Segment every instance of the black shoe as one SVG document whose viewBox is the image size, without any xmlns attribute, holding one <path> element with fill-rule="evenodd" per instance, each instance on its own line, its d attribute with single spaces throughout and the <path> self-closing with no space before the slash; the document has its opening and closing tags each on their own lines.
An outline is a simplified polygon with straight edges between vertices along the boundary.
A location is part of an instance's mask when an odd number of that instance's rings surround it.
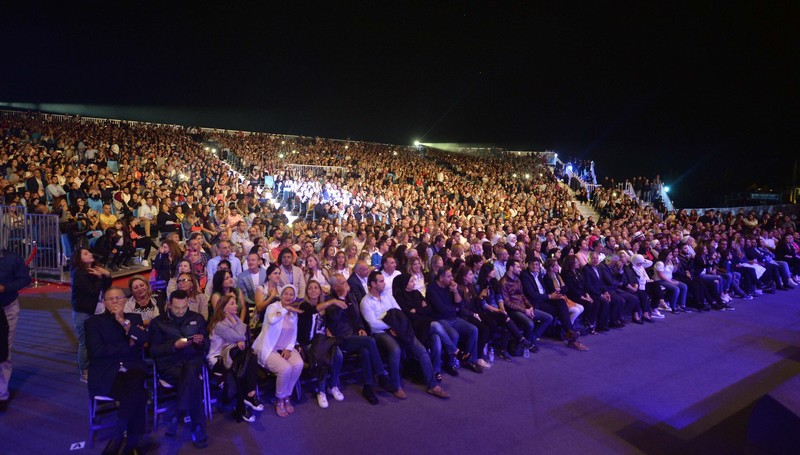
<svg viewBox="0 0 800 455">
<path fill-rule="evenodd" d="M 539 347 L 534 343 L 530 343 L 530 347 L 528 348 L 531 353 L 535 353 L 539 352 Z"/>
<path fill-rule="evenodd" d="M 371 385 L 365 385 L 362 390 L 362 395 L 370 404 L 375 405 L 379 404 L 379 401 Z"/>
<path fill-rule="evenodd" d="M 197 424 L 192 432 L 192 441 L 195 447 L 199 449 L 206 448 L 208 445 L 208 437 L 203 427 L 201 424 Z"/>
<path fill-rule="evenodd" d="M 469 361 L 471 354 L 468 352 L 463 351 L 459 351 L 459 352 L 456 356 L 461 363 L 464 363 Z"/>
<path fill-rule="evenodd" d="M 236 415 L 236 419 L 238 423 L 239 422 L 245 421 L 250 423 L 255 422 L 256 419 L 251 410 L 249 406 L 244 406 L 244 410 Z"/>
<path fill-rule="evenodd" d="M 441 372 L 436 372 L 434 373 L 434 377 L 438 383 L 443 381 L 443 376 Z"/>
<path fill-rule="evenodd" d="M 483 373 L 483 370 L 480 366 L 473 362 L 468 362 L 466 363 L 461 365 L 466 369 L 468 369 L 476 373 Z"/>
<path fill-rule="evenodd" d="M 452 365 L 447 365 L 443 367 L 443 371 L 448 374 L 456 378 L 459 374 L 457 369 Z"/>
<path fill-rule="evenodd" d="M 165 432 L 165 436 L 171 437 L 175 437 L 177 434 L 179 427 L 179 420 L 177 417 L 173 417 L 167 424 L 167 428 Z"/>
<path fill-rule="evenodd" d="M 506 350 L 500 350 L 499 352 L 498 350 L 498 355 L 500 358 L 509 362 L 513 362 L 513 360 L 512 358 Z"/>
<path fill-rule="evenodd" d="M 625 326 L 619 321 L 614 321 L 609 324 L 609 327 L 614 328 L 622 328 Z"/>
<path fill-rule="evenodd" d="M 110 440 L 102 452 L 102 455 L 115 455 L 119 453 L 122 447 L 122 439 L 117 439 L 115 438 Z"/>
<path fill-rule="evenodd" d="M 520 342 L 520 346 L 521 344 L 522 348 L 526 348 L 530 350 L 533 349 L 534 346 L 535 345 L 525 338 L 522 338 Z"/>
<path fill-rule="evenodd" d="M 392 384 L 387 374 L 383 374 L 378 376 L 378 381 L 380 386 L 386 391 L 393 394 L 398 390 L 397 387 Z"/>
<path fill-rule="evenodd" d="M 247 395 L 244 400 L 245 407 L 248 407 L 255 411 L 264 411 L 264 406 L 260 401 L 257 394 L 251 397 Z"/>
</svg>

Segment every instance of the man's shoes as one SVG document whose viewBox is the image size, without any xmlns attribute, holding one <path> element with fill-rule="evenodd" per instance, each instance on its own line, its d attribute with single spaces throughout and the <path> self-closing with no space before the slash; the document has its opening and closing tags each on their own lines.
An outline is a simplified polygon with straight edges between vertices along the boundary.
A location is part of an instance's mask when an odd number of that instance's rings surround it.
<svg viewBox="0 0 800 455">
<path fill-rule="evenodd" d="M 658 309 L 653 309 L 652 314 L 651 312 L 651 317 L 657 319 L 664 319 L 665 317 L 665 315 Z"/>
<path fill-rule="evenodd" d="M 330 387 L 332 388 L 328 389 L 328 394 L 332 395 L 335 401 L 342 401 L 344 400 L 344 396 L 341 392 L 338 387 Z"/>
<path fill-rule="evenodd" d="M 398 388 L 393 394 L 396 398 L 403 400 L 407 398 L 408 397 L 406 393 L 402 388 Z"/>
<path fill-rule="evenodd" d="M 446 399 L 450 397 L 450 395 L 442 389 L 442 387 L 438 385 L 435 386 L 435 387 L 427 389 L 427 393 L 428 393 L 435 396 L 439 398 Z"/>
<path fill-rule="evenodd" d="M 609 327 L 614 328 L 623 328 L 624 326 L 624 324 L 622 322 L 618 321 L 614 321 L 609 324 Z"/>
<path fill-rule="evenodd" d="M 379 404 L 379 401 L 371 385 L 364 385 L 362 391 L 362 395 L 370 404 L 375 405 Z"/>
<path fill-rule="evenodd" d="M 380 386 L 386 391 L 393 394 L 397 391 L 397 387 L 392 384 L 387 374 L 383 374 L 378 376 L 378 381 Z"/>
<path fill-rule="evenodd" d="M 122 439 L 112 438 L 103 450 L 101 455 L 117 455 L 120 451 L 122 447 Z"/>
<path fill-rule="evenodd" d="M 472 371 L 476 373 L 483 373 L 483 369 L 477 364 L 473 362 L 467 362 L 466 364 L 462 364 L 463 367 Z"/>
<path fill-rule="evenodd" d="M 468 352 L 461 350 L 457 355 L 456 353 L 456 358 L 462 363 L 468 362 L 470 358 L 471 354 Z"/>
<path fill-rule="evenodd" d="M 318 404 L 321 408 L 325 409 L 329 407 L 329 405 L 325 392 L 319 391 L 321 392 L 317 392 L 317 400 Z"/>
<path fill-rule="evenodd" d="M 509 362 L 513 362 L 513 360 L 509 353 L 504 349 L 502 349 L 498 351 L 497 355 L 502 359 Z"/>
<path fill-rule="evenodd" d="M 255 422 L 256 419 L 249 406 L 244 406 L 243 410 L 237 417 L 237 421 L 242 422 L 240 421 L 245 421 L 250 423 Z"/>
<path fill-rule="evenodd" d="M 568 347 L 581 351 L 587 351 L 590 349 L 584 345 L 579 341 L 575 340 L 568 343 Z"/>
<path fill-rule="evenodd" d="M 208 447 L 208 437 L 203 427 L 204 426 L 200 424 L 196 424 L 192 433 L 192 442 L 196 448 L 201 449 Z"/>
<path fill-rule="evenodd" d="M 448 374 L 456 378 L 459 374 L 456 368 L 452 365 L 446 365 L 444 366 L 443 367 L 443 371 Z"/>
<path fill-rule="evenodd" d="M 164 432 L 164 436 L 168 436 L 173 439 L 177 433 L 178 435 L 178 426 L 181 424 L 177 417 L 172 417 L 167 424 L 167 431 Z"/>
<path fill-rule="evenodd" d="M 259 411 L 259 412 L 264 410 L 264 406 L 260 401 L 257 394 L 253 396 L 246 396 L 244 399 L 244 404 L 248 407 L 255 411 Z"/>
</svg>

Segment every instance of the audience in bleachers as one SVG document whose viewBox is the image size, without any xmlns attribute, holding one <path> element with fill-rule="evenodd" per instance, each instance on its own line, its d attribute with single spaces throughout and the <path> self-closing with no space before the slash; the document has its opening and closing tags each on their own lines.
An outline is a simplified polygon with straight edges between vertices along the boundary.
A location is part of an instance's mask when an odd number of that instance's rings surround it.
<svg viewBox="0 0 800 455">
<path fill-rule="evenodd" d="M 180 337 L 177 321 L 213 318 L 212 347 L 243 350 L 242 326 L 254 332 L 258 363 L 278 376 L 276 411 L 282 417 L 294 412 L 290 396 L 312 343 L 326 343 L 322 368 L 312 364 L 320 406 L 327 407 L 326 393 L 342 400 L 338 379 L 342 354 L 360 357 L 364 398 L 377 404 L 372 379 L 400 399 L 405 397 L 399 364 L 401 350 L 416 359 L 427 391 L 444 399 L 441 370 L 457 376 L 456 364 L 479 373 L 491 366 L 495 350 L 504 360 L 536 350 L 539 337 L 554 337 L 579 351 L 589 350 L 578 337 L 665 318 L 663 313 L 733 310 L 732 298 L 750 299 L 764 292 L 792 289 L 800 279 L 800 236 L 790 215 L 732 214 L 672 212 L 667 214 L 639 201 L 655 202 L 655 180 L 633 179 L 638 201 L 611 185 L 593 189 L 590 199 L 600 219 L 584 219 L 575 201 L 590 198 L 588 193 L 575 194 L 555 176 L 565 169 L 553 169 L 540 156 L 470 156 L 424 148 L 268 134 L 207 132 L 179 127 L 110 122 L 22 114 L 2 117 L 0 128 L 0 189 L 6 205 L 25 205 L 29 212 L 58 213 L 61 228 L 76 248 L 75 277 L 92 283 L 91 289 L 75 290 L 76 329 L 94 310 L 99 290 L 109 285 L 106 269 L 125 268 L 136 254 L 153 264 L 153 290 L 142 281 L 131 281 L 132 298 L 124 310 L 152 318 L 151 352 L 160 359 L 159 372 L 177 382 L 187 361 L 196 369 L 201 357 L 187 355 L 208 346 L 205 336 Z M 252 380 L 239 381 L 248 393 L 237 395 L 237 419 L 252 421 L 251 403 Z M 190 413 L 198 446 L 207 444 L 199 409 L 184 403 L 180 409 Z M 593 162 L 577 161 L 571 164 L 574 173 L 595 179 Z M 10 208 L 2 217 L 4 233 L 18 228 L 18 211 Z M 86 354 L 80 356 L 80 369 L 87 370 Z"/>
</svg>

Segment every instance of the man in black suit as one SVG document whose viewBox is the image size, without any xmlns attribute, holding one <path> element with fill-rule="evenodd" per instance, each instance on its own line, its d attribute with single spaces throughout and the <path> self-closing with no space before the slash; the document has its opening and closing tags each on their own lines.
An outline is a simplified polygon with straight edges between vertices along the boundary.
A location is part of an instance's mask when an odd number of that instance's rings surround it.
<svg viewBox="0 0 800 455">
<path fill-rule="evenodd" d="M 584 287 L 591 298 L 593 302 L 597 302 L 600 306 L 598 316 L 597 331 L 609 331 L 609 317 L 612 303 L 612 298 L 609 292 L 607 292 L 603 284 L 598 267 L 600 260 L 598 253 L 591 251 L 588 256 L 588 264 L 584 266 L 583 273 Z M 613 324 L 614 327 L 619 328 L 619 324 Z"/>
<path fill-rule="evenodd" d="M 188 309 L 189 297 L 185 291 L 177 290 L 170 295 L 168 310 L 150 322 L 150 345 L 151 353 L 155 359 L 159 377 L 177 388 L 177 400 L 176 413 L 169 422 L 165 435 L 172 437 L 177 434 L 180 417 L 188 412 L 192 425 L 192 441 L 197 448 L 206 448 L 208 444 L 204 426 L 202 367 L 204 368 L 205 356 L 209 346 L 205 320 L 202 315 Z"/>
<path fill-rule="evenodd" d="M 352 272 L 348 278 L 347 282 L 350 288 L 349 294 L 352 295 L 355 302 L 361 302 L 367 293 L 367 279 L 370 272 L 369 267 L 365 261 L 357 261 L 353 268 Z"/>
<path fill-rule="evenodd" d="M 632 316 L 633 321 L 640 324 L 644 323 L 638 316 L 638 306 L 639 300 L 635 295 L 625 292 L 621 288 L 623 284 L 621 279 L 616 276 L 607 262 L 604 261 L 598 265 L 601 278 L 606 289 L 612 297 L 612 307 L 611 318 L 612 322 L 624 323 L 623 314 L 633 314 L 635 308 L 637 310 L 636 317 Z M 615 256 L 606 260 L 619 260 Z M 614 301 L 618 302 L 614 307 L 613 303 Z M 618 313 L 614 313 L 614 308 Z"/>
<path fill-rule="evenodd" d="M 90 397 L 105 396 L 113 398 L 120 403 L 115 434 L 109 442 L 102 454 L 120 452 L 125 431 L 127 431 L 127 440 L 124 453 L 136 453 L 140 436 L 146 432 L 146 407 L 148 398 L 144 383 L 146 376 L 147 368 L 142 355 L 143 346 L 147 339 L 147 332 L 140 315 L 135 313 L 123 313 L 123 307 L 126 300 L 125 293 L 121 288 L 111 287 L 104 292 L 104 302 L 106 312 L 91 317 L 84 323 L 89 360 L 88 386 Z"/>
<path fill-rule="evenodd" d="M 574 330 L 570 319 L 569 310 L 565 298 L 561 294 L 559 290 L 547 295 L 542 278 L 542 265 L 538 258 L 534 255 L 529 255 L 528 260 L 528 267 L 521 272 L 520 276 L 523 292 L 536 309 L 558 318 L 566 340 L 568 341 L 568 346 L 581 351 L 589 350 L 578 339 L 580 334 Z"/>
</svg>

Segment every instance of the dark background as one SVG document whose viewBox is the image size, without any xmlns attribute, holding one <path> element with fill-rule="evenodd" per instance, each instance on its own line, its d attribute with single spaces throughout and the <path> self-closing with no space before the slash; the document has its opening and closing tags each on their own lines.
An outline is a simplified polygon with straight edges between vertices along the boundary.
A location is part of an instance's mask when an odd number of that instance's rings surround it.
<svg viewBox="0 0 800 455">
<path fill-rule="evenodd" d="M 407 144 L 419 139 L 423 142 L 479 142 L 526 150 L 556 149 L 562 157 L 595 159 L 601 177 L 663 176 L 678 207 L 716 204 L 723 194 L 756 184 L 786 187 L 792 183 L 792 169 L 798 157 L 798 88 L 800 61 L 800 2 L 634 3 L 575 2 L 571 5 L 492 2 L 330 2 L 337 4 L 247 7 L 228 1 L 210 7 L 197 3 L 128 3 L 87 7 L 65 2 L 57 6 L 4 6 L 0 14 L 3 35 L 0 71 L 0 101 L 115 106 L 114 110 L 93 110 L 99 115 L 217 127 Z"/>
</svg>

